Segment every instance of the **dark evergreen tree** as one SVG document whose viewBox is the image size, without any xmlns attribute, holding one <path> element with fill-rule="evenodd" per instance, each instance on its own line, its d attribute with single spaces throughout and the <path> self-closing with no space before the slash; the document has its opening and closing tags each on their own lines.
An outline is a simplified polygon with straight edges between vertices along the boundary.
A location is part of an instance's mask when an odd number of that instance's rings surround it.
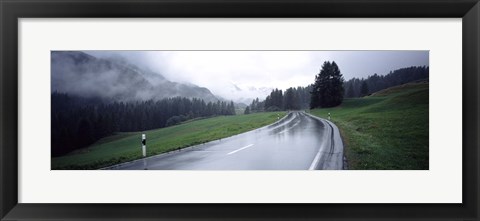
<svg viewBox="0 0 480 221">
<path fill-rule="evenodd" d="M 260 98 L 256 98 L 255 100 L 254 98 L 249 106 L 250 111 L 251 113 L 260 112 L 264 110 L 264 106 L 265 102 L 264 101 L 260 102 L 259 99 Z"/>
<path fill-rule="evenodd" d="M 289 88 L 285 91 L 284 98 L 284 109 L 289 110 L 298 110 L 299 108 L 297 96 L 296 91 L 294 88 Z"/>
<path fill-rule="evenodd" d="M 233 101 L 231 101 L 227 108 L 228 108 L 227 115 L 235 115 L 235 106 Z"/>
<path fill-rule="evenodd" d="M 369 90 L 368 85 L 366 81 L 363 81 L 361 87 L 360 93 L 362 97 L 367 95 L 369 94 Z"/>
<path fill-rule="evenodd" d="M 310 101 L 310 94 L 312 86 L 311 85 L 306 87 L 299 87 L 295 88 L 293 87 L 286 89 L 284 94 L 281 90 L 275 89 L 266 97 L 264 101 L 259 102 L 258 98 L 252 101 L 250 105 L 250 112 L 263 111 L 267 111 L 292 110 L 296 110 L 305 109 L 309 107 Z"/>
<path fill-rule="evenodd" d="M 247 106 L 244 112 L 244 114 L 250 114 L 250 108 Z"/>
<path fill-rule="evenodd" d="M 83 119 L 80 119 L 77 127 L 76 136 L 76 141 L 77 147 L 82 147 L 88 145 L 90 145 L 94 140 L 94 135 L 93 127 L 90 121 L 86 118 L 81 118 Z"/>
<path fill-rule="evenodd" d="M 342 103 L 344 94 L 344 88 L 343 84 L 344 80 L 340 71 L 340 70 L 335 62 L 330 63 L 329 61 L 325 61 L 319 74 L 315 78 L 315 82 L 313 86 L 310 108 L 314 108 L 321 107 L 321 108 L 338 106 Z"/>
<path fill-rule="evenodd" d="M 354 92 L 353 82 L 351 83 L 349 83 L 346 91 L 346 95 L 344 95 L 348 98 L 351 98 L 355 96 L 355 90 Z"/>
<path fill-rule="evenodd" d="M 284 106 L 283 105 L 283 94 L 282 90 L 274 89 L 271 93 L 265 100 L 265 111 L 276 111 L 283 110 Z"/>
</svg>

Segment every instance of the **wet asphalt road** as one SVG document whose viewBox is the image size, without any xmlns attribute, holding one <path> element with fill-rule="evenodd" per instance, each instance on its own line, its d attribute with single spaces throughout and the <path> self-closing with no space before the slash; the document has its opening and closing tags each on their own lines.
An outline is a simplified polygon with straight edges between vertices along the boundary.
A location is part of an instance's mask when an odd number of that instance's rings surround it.
<svg viewBox="0 0 480 221">
<path fill-rule="evenodd" d="M 150 157 L 143 159 L 117 165 L 107 169 L 142 170 L 146 167 L 150 170 L 296 170 L 329 169 L 343 169 L 343 145 L 337 127 L 329 121 L 312 116 L 303 112 L 291 112 L 285 117 L 273 124 L 255 130 L 219 140 L 187 148 L 181 150 Z"/>
</svg>

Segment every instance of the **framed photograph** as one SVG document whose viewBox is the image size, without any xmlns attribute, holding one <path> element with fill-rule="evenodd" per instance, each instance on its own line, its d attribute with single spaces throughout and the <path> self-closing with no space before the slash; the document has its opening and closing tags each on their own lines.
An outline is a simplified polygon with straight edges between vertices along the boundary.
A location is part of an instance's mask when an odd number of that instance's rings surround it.
<svg viewBox="0 0 480 221">
<path fill-rule="evenodd" d="M 479 220 L 479 202 L 478 99 L 480 6 L 477 0 L 455 1 L 337 1 L 323 0 L 223 1 L 93 1 L 83 0 L 47 1 L 1 1 L 1 136 L 1 220 L 86 220 L 90 219 L 167 220 L 175 219 L 270 220 L 274 219 L 343 220 L 377 219 L 400 220 Z"/>
</svg>

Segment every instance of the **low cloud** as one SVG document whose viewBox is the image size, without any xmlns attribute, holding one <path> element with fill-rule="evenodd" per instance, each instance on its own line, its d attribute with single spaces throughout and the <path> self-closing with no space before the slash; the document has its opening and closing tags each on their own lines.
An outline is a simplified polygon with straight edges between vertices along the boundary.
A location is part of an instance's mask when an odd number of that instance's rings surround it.
<svg viewBox="0 0 480 221">
<path fill-rule="evenodd" d="M 386 75 L 389 71 L 404 67 L 428 65 L 429 60 L 428 51 L 90 51 L 86 53 L 101 57 L 119 56 L 142 68 L 146 68 L 162 75 L 169 80 L 184 83 L 189 83 L 208 88 L 215 94 L 227 99 L 237 100 L 242 99 L 264 98 L 266 93 L 273 88 L 285 89 L 289 87 L 306 86 L 313 82 L 324 61 L 334 61 L 338 64 L 343 75 L 346 80 L 356 77 L 360 78 L 377 73 Z M 265 93 L 264 89 L 269 89 Z"/>
</svg>

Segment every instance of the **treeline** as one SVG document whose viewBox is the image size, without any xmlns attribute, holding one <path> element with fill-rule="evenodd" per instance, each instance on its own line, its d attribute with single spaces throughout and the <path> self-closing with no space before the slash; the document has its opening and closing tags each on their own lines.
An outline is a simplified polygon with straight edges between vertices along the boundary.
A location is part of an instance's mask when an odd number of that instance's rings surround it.
<svg viewBox="0 0 480 221">
<path fill-rule="evenodd" d="M 150 100 L 125 103 L 123 102 L 106 103 L 100 100 L 82 98 L 73 96 L 66 94 L 53 92 L 51 96 L 52 100 L 51 138 L 52 142 L 51 152 L 52 156 L 59 156 L 67 153 L 73 150 L 85 147 L 104 137 L 111 135 L 116 132 L 121 132 L 140 131 L 154 129 L 174 125 L 186 120 L 202 117 L 207 117 L 219 115 L 235 115 L 235 108 L 233 102 L 212 102 L 206 103 L 202 100 L 193 98 L 193 99 L 178 97 L 165 99 L 157 101 Z"/>
<path fill-rule="evenodd" d="M 418 80 L 425 79 L 429 78 L 429 66 L 414 66 L 412 67 L 404 68 L 392 71 L 385 75 L 381 75 L 375 74 L 366 78 L 366 79 L 353 78 L 345 82 L 345 97 L 347 98 L 360 97 L 365 96 L 390 87 L 399 85 Z"/>
<path fill-rule="evenodd" d="M 306 87 L 288 88 L 285 92 L 275 88 L 262 102 L 257 98 L 253 100 L 251 104 L 246 108 L 245 113 L 268 111 L 295 110 L 322 107 L 332 107 L 341 104 L 344 98 L 362 97 L 387 88 L 415 81 L 429 78 L 429 66 L 414 66 L 395 70 L 385 75 L 381 75 L 375 74 L 366 78 L 353 78 L 345 82 L 339 68 L 335 62 L 324 62 L 320 71 L 315 77 L 315 83 Z"/>
<path fill-rule="evenodd" d="M 266 111 L 301 110 L 302 109 L 322 107 L 330 107 L 339 105 L 343 101 L 344 91 L 343 83 L 344 83 L 343 77 L 337 64 L 333 62 L 326 61 L 322 66 L 321 70 L 315 77 L 315 82 L 307 87 L 291 87 L 283 91 L 275 88 L 262 102 L 259 102 L 258 98 L 252 101 L 252 103 L 246 108 L 245 113 L 246 114 L 253 112 Z"/>
<path fill-rule="evenodd" d="M 275 89 L 268 95 L 264 101 L 261 101 L 257 98 L 252 101 L 245 111 L 246 114 L 255 112 L 272 111 L 293 110 L 297 110 L 304 109 L 309 107 L 311 86 L 305 87 L 293 87 L 286 89 L 284 93 L 283 90 Z"/>
</svg>

